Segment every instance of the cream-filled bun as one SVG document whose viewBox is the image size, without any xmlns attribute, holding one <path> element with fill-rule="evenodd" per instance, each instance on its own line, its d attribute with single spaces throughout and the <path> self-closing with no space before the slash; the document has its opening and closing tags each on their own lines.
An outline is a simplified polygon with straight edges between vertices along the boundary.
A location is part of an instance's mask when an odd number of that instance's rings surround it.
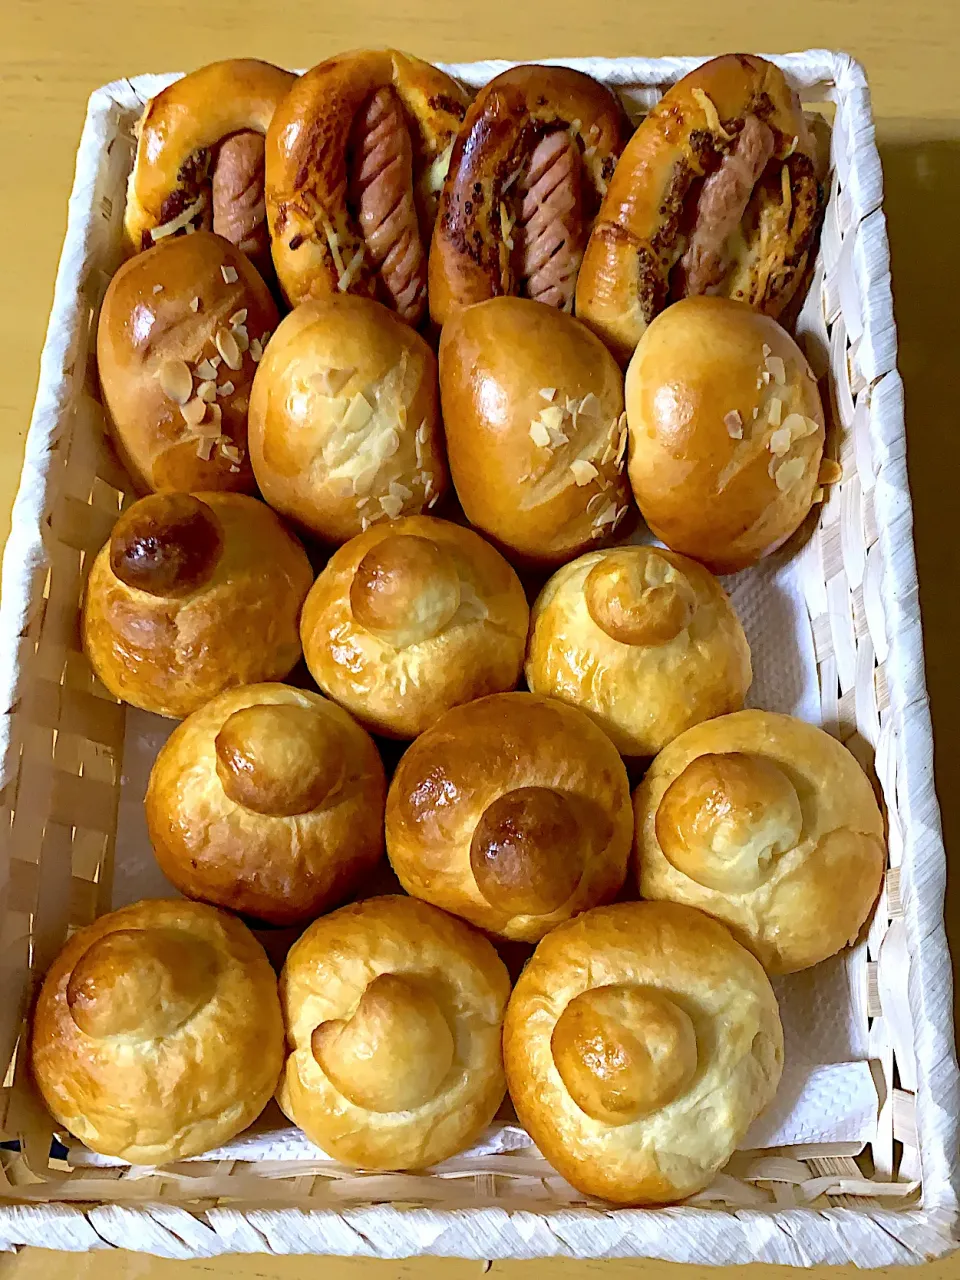
<svg viewBox="0 0 960 1280">
<path fill-rule="evenodd" d="M 306 662 L 318 686 L 374 732 L 397 738 L 415 738 L 449 708 L 493 692 L 512 689 L 519 681 L 530 613 L 518 577 L 501 555 L 472 530 L 435 518 L 413 516 L 372 527 L 339 549 L 331 558 L 307 596 L 300 629 Z"/>
<path fill-rule="evenodd" d="M 615 897 L 625 878 L 633 828 L 625 767 L 612 743 L 588 716 L 574 707 L 531 693 L 515 692 L 489 696 L 450 711 L 418 738 L 402 757 L 387 794 L 386 827 L 387 854 L 406 892 L 459 915 L 487 931 L 509 939 L 532 942 L 572 915 Z"/>
<path fill-rule="evenodd" d="M 505 1093 L 501 1048 L 501 1025 L 510 987 L 508 972 L 489 941 L 462 922 L 416 899 L 385 895 L 349 905 L 313 923 L 290 950 L 279 983 L 289 1049 L 277 1099 L 286 1115 L 329 1155 L 347 1164 L 376 1169 L 420 1169 L 439 1162 L 470 1146 L 494 1117 Z"/>
<path fill-rule="evenodd" d="M 723 589 L 710 573 L 694 561 L 658 547 L 628 546 L 588 553 L 557 571 L 544 587 L 534 606 L 525 669 L 529 689 L 581 707 L 605 730 L 623 755 L 652 756 L 691 724 L 740 708 L 751 681 L 750 651 L 740 623 Z"/>
<path fill-rule="evenodd" d="M 225 691 L 188 717 L 167 740 L 154 763 L 145 799 L 147 827 L 158 862 L 168 878 L 183 894 L 279 925 L 311 920 L 345 900 L 372 870 L 383 853 L 384 770 L 375 746 L 367 733 L 340 707 L 319 695 L 280 684 L 256 684 Z"/>
<path fill-rule="evenodd" d="M 254 472 L 264 498 L 279 512 L 329 543 L 343 543 L 377 521 L 431 509 L 447 489 L 448 479 L 439 413 L 436 358 L 424 339 L 388 308 L 369 298 L 339 294 L 300 304 L 282 321 L 257 372 L 250 407 L 250 449 Z"/>
<path fill-rule="evenodd" d="M 816 497 L 824 440 L 824 416 L 816 380 L 800 348 L 776 321 L 730 299 L 709 296 L 683 299 L 664 310 L 643 333 L 626 375 L 626 410 L 629 429 L 629 475 L 635 498 L 650 528 L 668 547 L 701 561 L 715 572 L 728 573 L 747 567 L 781 546 L 802 523 Z"/>
<path fill-rule="evenodd" d="M 885 862 L 883 820 L 870 784 L 854 756 L 826 732 L 797 719 L 776 713 L 749 710 L 710 720 L 683 733 L 657 756 L 635 795 L 637 876 L 643 898 L 672 900 L 694 906 L 722 920 L 772 973 L 793 972 L 819 963 L 855 940 L 878 898 Z"/>
<path fill-rule="evenodd" d="M 242 922 L 210 906 L 182 900 L 147 900 L 113 911 L 74 933 L 47 971 L 34 1013 L 30 1043 L 32 1074 L 54 1119 L 93 1150 L 138 1165 L 158 1165 L 196 1155 L 226 1143 L 254 1121 L 274 1093 L 283 1063 L 284 1035 L 275 976 L 261 946 Z"/>
<path fill-rule="evenodd" d="M 141 499 L 124 512 L 91 567 L 82 604 L 81 625 L 83 648 L 97 676 L 115 697 L 148 711 L 174 718 L 184 718 L 228 686 L 285 678 L 300 659 L 299 614 L 312 578 L 312 569 L 302 546 L 266 505 L 250 496 L 212 492 L 197 494 L 161 493 Z"/>
<path fill-rule="evenodd" d="M 540 944 L 515 985 L 504 1025 L 504 1058 L 510 1094 L 520 1120 L 544 1156 L 573 1185 L 586 1194 L 623 1204 L 648 1205 L 684 1199 L 707 1186 L 776 1092 L 782 1070 L 783 1037 L 776 997 L 761 966 L 721 925 L 700 912 L 671 903 L 638 902 L 596 908 L 555 929 Z"/>
<path fill-rule="evenodd" d="M 626 441 L 622 376 L 613 358 L 595 335 L 569 315 L 528 298 L 496 297 L 454 314 L 443 327 L 439 351 L 441 397 L 451 472 L 456 491 L 468 520 L 516 559 L 529 564 L 555 565 L 607 540 L 630 511 L 630 491 L 624 472 Z"/>
</svg>

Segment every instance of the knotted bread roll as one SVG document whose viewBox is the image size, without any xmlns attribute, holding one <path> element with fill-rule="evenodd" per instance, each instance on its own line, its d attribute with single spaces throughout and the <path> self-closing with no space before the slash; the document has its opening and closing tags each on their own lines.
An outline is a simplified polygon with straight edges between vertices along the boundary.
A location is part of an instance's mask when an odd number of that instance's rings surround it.
<svg viewBox="0 0 960 1280">
<path fill-rule="evenodd" d="M 622 755 L 652 756 L 685 729 L 698 722 L 740 708 L 751 681 L 750 652 L 743 629 L 723 589 L 712 575 L 696 562 L 657 547 L 627 546 L 587 554 L 563 567 L 548 581 L 534 605 L 525 668 L 528 687 L 534 692 L 555 697 L 583 709 L 606 731 Z"/>
<path fill-rule="evenodd" d="M 517 692 L 489 696 L 450 711 L 414 742 L 401 759 L 389 789 L 386 813 L 386 841 L 390 862 L 407 892 L 461 916 L 489 932 L 514 940 L 537 941 L 558 923 L 587 908 L 612 899 L 624 882 L 632 830 L 626 769 L 611 742 L 584 712 L 536 694 Z"/>
<path fill-rule="evenodd" d="M 746 710 L 705 722 L 680 735 L 656 757 L 635 795 L 637 874 L 642 896 L 694 905 L 723 921 L 773 974 L 809 968 L 855 941 L 878 897 L 885 863 L 883 820 L 872 789 L 855 757 L 825 731 L 788 716 L 764 711 Z"/>
<path fill-rule="evenodd" d="M 507 971 L 490 943 L 467 925 L 415 899 L 387 895 L 347 906 L 313 923 L 289 951 L 279 984 L 290 1049 L 277 1098 L 285 1114 L 327 1153 L 342 1162 L 368 1168 L 420 1170 L 471 1146 L 496 1113 L 505 1092 L 501 1051 L 501 1023 L 510 987 Z"/>
<path fill-rule="evenodd" d="M 256 1119 L 273 1094 L 283 1065 L 284 1035 L 274 973 L 260 944 L 240 921 L 209 906 L 181 900 L 148 900 L 112 912 L 73 934 L 48 970 L 34 1011 L 30 1044 L 32 1072 L 42 1096 L 55 1119 L 93 1150 L 138 1165 L 158 1165 L 200 1154 L 229 1141 Z"/>
<path fill-rule="evenodd" d="M 732 1154 L 755 1118 L 773 1099 L 782 1071 L 783 1038 L 776 998 L 761 965 L 719 924 L 696 910 L 670 903 L 639 902 L 597 907 L 558 927 L 541 942 L 516 983 L 504 1024 L 504 1057 L 509 1089 L 519 1118 L 543 1154 L 567 1180 L 583 1193 L 623 1204 L 656 1204 L 682 1199 L 704 1188 Z"/>
</svg>

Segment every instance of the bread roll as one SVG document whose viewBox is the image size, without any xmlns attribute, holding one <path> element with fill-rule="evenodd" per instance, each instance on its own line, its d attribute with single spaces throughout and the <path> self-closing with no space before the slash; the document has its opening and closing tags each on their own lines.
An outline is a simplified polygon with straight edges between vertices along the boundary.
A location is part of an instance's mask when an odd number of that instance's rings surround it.
<svg viewBox="0 0 960 1280">
<path fill-rule="evenodd" d="M 613 899 L 625 878 L 632 828 L 627 777 L 623 763 L 607 736 L 580 710 L 531 693 L 515 692 L 489 696 L 450 711 L 418 738 L 402 757 L 387 794 L 386 827 L 387 854 L 406 892 L 453 912 L 491 933 L 513 940 L 537 941 L 558 923 L 589 907 Z"/>
<path fill-rule="evenodd" d="M 541 942 L 516 984 L 504 1024 L 504 1056 L 509 1090 L 520 1120 L 549 1162 L 582 1193 L 623 1204 L 646 1205 L 682 1200 L 707 1186 L 775 1094 L 782 1070 L 783 1038 L 776 998 L 761 965 L 719 924 L 696 910 L 670 903 L 639 902 L 598 907 L 557 928 Z"/>
<path fill-rule="evenodd" d="M 781 546 L 802 523 L 818 494 L 818 476 L 824 445 L 824 415 L 815 377 L 798 345 L 776 322 L 726 298 L 697 298 L 675 303 L 650 326 L 637 348 L 626 376 L 626 409 L 629 428 L 629 476 L 638 505 L 651 529 L 668 547 L 699 560 L 715 572 L 728 573 L 747 567 Z"/>
<path fill-rule="evenodd" d="M 586 74 L 565 67 L 529 65 L 509 68 L 484 86 L 469 109 L 453 149 L 431 246 L 429 268 L 431 317 L 443 325 L 461 308 L 495 296 L 519 294 L 572 312 L 577 274 L 589 230 L 630 128 L 622 107 L 612 91 Z"/>
<path fill-rule="evenodd" d="M 349 52 L 327 60 L 303 75 L 277 111 L 268 134 L 266 150 L 267 204 L 276 272 L 290 305 L 347 291 L 381 299 L 409 323 L 418 325 L 426 311 L 427 249 L 452 146 L 469 98 L 454 80 L 426 62 L 395 50 Z"/>
<path fill-rule="evenodd" d="M 97 676 L 113 696 L 142 709 L 173 718 L 184 717 L 230 686 L 284 678 L 300 658 L 299 614 L 313 575 L 302 547 L 265 504 L 247 496 L 217 493 L 185 494 L 164 493 L 139 500 L 122 515 L 92 564 L 81 607 L 82 646 Z"/>
<path fill-rule="evenodd" d="M 101 310 L 97 335 L 98 372 L 109 422 L 118 451 L 139 491 L 218 489 L 252 492 L 255 486 L 247 452 L 247 419 L 250 390 L 258 359 L 279 318 L 271 293 L 245 255 L 220 236 L 200 231 L 190 236 L 168 239 L 123 264 L 109 284 Z"/>
<path fill-rule="evenodd" d="M 670 88 L 637 128 L 617 165 L 586 248 L 577 286 L 576 314 L 603 339 L 617 358 L 625 365 L 645 329 L 671 300 L 714 293 L 740 300 L 771 316 L 778 317 L 801 283 L 815 248 L 824 197 L 817 176 L 816 142 L 796 93 L 778 67 L 759 57 L 733 53 L 706 62 Z"/>
<path fill-rule="evenodd" d="M 383 815 L 386 787 L 383 767 L 373 741 L 340 707 L 316 694 L 280 684 L 257 684 L 224 691 L 187 718 L 163 745 L 151 771 L 145 802 L 147 827 L 158 862 L 168 879 L 184 894 L 280 926 L 311 920 L 350 897 L 379 861 L 383 852 Z"/>
<path fill-rule="evenodd" d="M 885 864 L 883 821 L 872 788 L 855 758 L 829 734 L 790 716 L 749 709 L 708 721 L 681 734 L 656 757 L 635 795 L 637 872 L 642 896 L 694 905 L 725 922 L 771 973 L 786 973 L 810 967 L 855 941 L 878 896 Z"/>
<path fill-rule="evenodd" d="M 510 987 L 507 971 L 489 942 L 462 922 L 414 899 L 387 895 L 344 907 L 311 925 L 289 952 L 279 984 L 289 1047 L 278 1099 L 285 1114 L 328 1154 L 345 1163 L 373 1169 L 422 1169 L 471 1146 L 495 1115 L 505 1092 L 500 1041 L 502 1019 Z"/>
<path fill-rule="evenodd" d="M 525 669 L 528 687 L 534 692 L 554 697 L 587 711 L 625 756 L 652 756 L 690 725 L 741 707 L 751 680 L 750 651 L 741 625 L 721 585 L 696 562 L 657 547 L 627 546 L 589 553 L 562 568 L 547 582 L 534 606 Z"/>
<path fill-rule="evenodd" d="M 341 295 L 301 304 L 283 320 L 257 373 L 250 408 L 250 452 L 257 481 L 266 500 L 288 518 L 328 542 L 343 543 L 375 522 L 432 508 L 449 487 L 438 404 L 436 357 L 423 339 L 382 305 L 369 299 Z"/>
<path fill-rule="evenodd" d="M 520 582 L 509 564 L 474 531 L 434 518 L 413 516 L 369 528 L 334 554 L 312 588 L 304 607 L 301 632 L 306 662 L 317 684 L 373 731 L 393 737 L 414 738 L 451 707 L 489 693 L 512 689 L 519 680 L 530 614 Z"/>
<path fill-rule="evenodd" d="M 500 296 L 460 312 L 444 326 L 440 346 L 441 395 L 451 471 L 458 496 L 468 519 L 521 563 L 555 565 L 609 538 L 629 512 L 629 489 L 623 473 L 626 445 L 622 382 L 617 366 L 599 341 L 573 318 L 527 299 Z"/>
<path fill-rule="evenodd" d="M 284 1035 L 275 977 L 263 949 L 242 922 L 207 905 L 179 900 L 148 900 L 111 912 L 73 934 L 47 971 L 34 1012 L 30 1044 L 32 1074 L 54 1119 L 96 1152 L 138 1165 L 160 1165 L 200 1154 L 228 1142 L 254 1121 L 273 1095 L 283 1063 Z"/>
</svg>

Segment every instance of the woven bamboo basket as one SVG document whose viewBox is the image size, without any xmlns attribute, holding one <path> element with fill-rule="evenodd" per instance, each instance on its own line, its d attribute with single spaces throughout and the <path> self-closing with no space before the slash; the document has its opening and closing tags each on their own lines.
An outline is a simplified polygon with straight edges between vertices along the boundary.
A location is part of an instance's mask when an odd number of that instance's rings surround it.
<svg viewBox="0 0 960 1280">
<path fill-rule="evenodd" d="M 124 191 L 133 153 L 132 128 L 145 100 L 176 77 L 145 77 L 108 84 L 90 97 L 22 477 L 4 560 L 0 624 L 2 811 L 0 870 L 0 1051 L 4 1068 L 0 1133 L 20 1148 L 4 1151 L 0 1176 L 0 1245 L 82 1250 L 114 1246 L 184 1259 L 235 1251 L 398 1257 L 427 1254 L 481 1259 L 638 1256 L 704 1263 L 912 1263 L 945 1254 L 957 1241 L 959 1081 L 953 1043 L 951 972 L 943 926 L 945 861 L 934 789 L 903 420 L 878 157 L 864 72 L 845 54 L 813 51 L 776 58 L 808 103 L 827 103 L 832 120 L 829 197 L 820 255 L 796 329 L 821 383 L 829 420 L 828 451 L 843 467 L 806 541 L 790 550 L 805 609 L 798 625 L 816 693 L 815 717 L 854 751 L 882 795 L 890 828 L 886 881 L 869 933 L 856 949 L 854 1003 L 878 1093 L 876 1120 L 860 1157 L 820 1144 L 739 1152 L 712 1188 L 685 1205 L 657 1210 L 612 1209 L 578 1195 L 530 1149 L 460 1157 L 422 1175 L 360 1173 L 324 1159 L 244 1158 L 243 1148 L 153 1171 L 51 1155 L 52 1122 L 33 1090 L 21 1046 L 35 988 L 68 933 L 112 907 L 120 801 L 143 796 L 123 770 L 127 712 L 97 684 L 79 648 L 78 605 L 87 563 L 106 538 L 130 485 L 106 446 L 93 351 L 98 303 L 119 260 Z M 635 117 L 700 59 L 562 59 L 617 88 Z M 446 69 L 477 87 L 509 64 L 485 61 Z"/>
</svg>

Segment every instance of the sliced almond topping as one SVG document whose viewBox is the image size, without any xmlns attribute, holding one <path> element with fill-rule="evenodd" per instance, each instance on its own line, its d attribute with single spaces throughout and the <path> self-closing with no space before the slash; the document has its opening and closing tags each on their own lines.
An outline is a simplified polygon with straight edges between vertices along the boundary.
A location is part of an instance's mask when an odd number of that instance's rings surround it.
<svg viewBox="0 0 960 1280">
<path fill-rule="evenodd" d="M 216 394 L 220 396 L 228 396 L 234 393 L 235 389 L 235 385 L 231 380 L 227 380 L 216 388 Z"/>
<path fill-rule="evenodd" d="M 576 484 L 581 487 L 589 483 L 598 475 L 597 468 L 591 463 L 583 459 L 577 459 L 570 464 L 570 470 L 574 477 Z"/>
<path fill-rule="evenodd" d="M 758 418 L 759 411 L 759 407 L 755 406 L 752 411 L 752 419 L 755 420 Z"/>
<path fill-rule="evenodd" d="M 621 429 L 616 458 L 616 463 L 619 469 L 622 466 L 627 448 L 629 433 L 625 426 Z"/>
<path fill-rule="evenodd" d="M 389 486 L 389 493 L 393 496 L 398 497 L 404 502 L 408 500 L 413 496 L 411 490 L 397 480 L 392 480 Z"/>
<path fill-rule="evenodd" d="M 766 368 L 779 385 L 785 385 L 786 381 L 786 377 L 784 361 L 781 357 L 770 355 L 765 358 Z"/>
<path fill-rule="evenodd" d="M 544 387 L 539 389 L 539 394 L 541 398 L 548 402 L 553 401 L 556 395 L 556 387 Z"/>
<path fill-rule="evenodd" d="M 370 518 L 364 515 L 361 519 L 361 531 L 365 532 L 370 526 L 372 522 Z"/>
<path fill-rule="evenodd" d="M 237 283 L 238 278 L 238 274 L 235 268 L 229 265 L 222 265 L 220 269 L 224 283 L 229 284 Z"/>
<path fill-rule="evenodd" d="M 550 442 L 552 447 L 556 448 L 568 442 L 568 437 L 562 429 L 547 427 L 550 438 Z"/>
<path fill-rule="evenodd" d="M 219 328 L 215 336 L 215 345 L 223 360 L 231 370 L 238 371 L 242 366 L 242 356 L 235 337 L 229 330 Z"/>
<path fill-rule="evenodd" d="M 196 296 L 191 299 L 190 305 L 190 310 L 195 313 L 200 310 L 201 302 L 200 297 Z"/>
<path fill-rule="evenodd" d="M 197 377 L 203 381 L 214 380 L 216 376 L 216 368 L 210 359 L 205 358 L 196 365 L 195 373 Z"/>
<path fill-rule="evenodd" d="M 765 342 L 762 346 L 762 354 L 765 359 L 772 354 L 770 346 Z"/>
<path fill-rule="evenodd" d="M 200 383 L 197 389 L 197 394 L 200 399 L 206 403 L 213 403 L 216 397 L 217 391 L 216 383 L 212 381 L 205 381 Z"/>
<path fill-rule="evenodd" d="M 161 388 L 166 396 L 182 406 L 190 399 L 193 389 L 193 380 L 189 366 L 183 360 L 169 360 L 159 367 L 158 375 Z"/>
<path fill-rule="evenodd" d="M 399 448 L 400 440 L 398 432 L 391 428 L 384 432 L 382 456 L 385 458 L 389 458 L 395 455 Z"/>
<path fill-rule="evenodd" d="M 248 308 L 241 308 L 229 317 L 229 324 L 233 326 L 245 324 L 248 313 Z"/>
<path fill-rule="evenodd" d="M 539 420 L 535 420 L 530 423 L 529 433 L 531 440 L 539 447 L 549 447 L 551 442 L 549 433 L 546 426 Z"/>
<path fill-rule="evenodd" d="M 214 403 L 207 406 L 207 409 L 210 420 L 210 429 L 219 433 L 222 423 L 222 412 L 221 407 Z"/>
<path fill-rule="evenodd" d="M 229 469 L 230 473 L 235 473 L 233 474 L 239 473 L 240 469 L 241 469 L 239 465 L 231 465 Z"/>
<path fill-rule="evenodd" d="M 239 351 L 242 353 L 248 350 L 250 345 L 248 333 L 245 326 L 240 325 L 234 327 L 231 332 L 237 344 Z"/>
<path fill-rule="evenodd" d="M 591 496 L 587 504 L 586 509 L 587 514 L 591 514 L 607 501 L 606 494 L 602 491 L 598 491 Z"/>
<path fill-rule="evenodd" d="M 815 491 L 813 497 L 813 503 L 822 503 L 824 500 L 825 492 L 823 487 L 818 487 Z"/>
<path fill-rule="evenodd" d="M 743 439 L 743 426 L 741 417 L 737 409 L 727 413 L 724 418 L 724 423 L 729 436 L 733 439 Z"/>
<path fill-rule="evenodd" d="M 589 416 L 599 416 L 601 409 L 601 405 L 599 399 L 594 393 L 590 392 L 579 402 L 579 412 L 584 415 Z"/>
<path fill-rule="evenodd" d="M 254 338 L 250 344 L 250 352 L 252 360 L 257 364 L 262 359 L 263 349 L 259 339 Z"/>
<path fill-rule="evenodd" d="M 424 489 L 424 497 L 428 499 L 430 498 L 433 492 L 434 484 L 434 478 L 432 473 L 423 472 L 422 478 Z"/>
<path fill-rule="evenodd" d="M 627 515 L 629 510 L 629 506 L 624 506 L 618 510 L 613 523 L 613 529 L 616 530 L 616 529 Z"/>
<path fill-rule="evenodd" d="M 771 374 L 769 370 L 764 370 L 761 376 L 763 385 L 769 385 L 771 378 Z"/>
<path fill-rule="evenodd" d="M 775 427 L 779 426 L 781 422 L 782 406 L 782 402 L 779 398 L 773 397 L 769 402 L 767 409 L 767 420 L 769 424 Z"/>
<path fill-rule="evenodd" d="M 185 421 L 190 425 L 196 427 L 203 421 L 206 411 L 206 406 L 202 400 L 194 398 L 180 406 L 180 412 Z"/>
<path fill-rule="evenodd" d="M 824 458 L 821 463 L 818 478 L 818 483 L 827 486 L 834 484 L 841 480 L 843 474 L 841 466 L 834 459 Z"/>
<path fill-rule="evenodd" d="M 439 500 L 440 496 L 439 492 L 433 495 L 427 503 L 427 508 L 428 510 L 433 508 Z"/>
<path fill-rule="evenodd" d="M 330 396 L 337 396 L 355 374 L 356 368 L 328 368 L 321 370 L 314 374 L 311 380 L 316 384 L 323 394 Z"/>
<path fill-rule="evenodd" d="M 771 459 L 768 465 L 768 475 L 773 478 L 777 469 L 780 464 L 778 457 L 775 454 Z"/>
<path fill-rule="evenodd" d="M 791 435 L 788 427 L 784 426 L 773 431 L 768 442 L 771 452 L 778 456 L 782 456 L 789 451 L 791 444 Z"/>
<path fill-rule="evenodd" d="M 369 403 L 361 392 L 356 392 L 352 398 L 343 419 L 343 426 L 350 432 L 362 429 L 370 420 L 373 415 L 373 410 Z"/>
<path fill-rule="evenodd" d="M 389 518 L 395 518 L 400 515 L 403 504 L 400 498 L 390 494 L 379 497 L 379 505 Z"/>
<path fill-rule="evenodd" d="M 539 416 L 540 420 L 548 429 L 559 429 L 563 421 L 564 414 L 562 408 L 556 405 L 552 405 L 542 409 Z"/>
<path fill-rule="evenodd" d="M 356 473 L 353 479 L 353 490 L 355 494 L 366 494 L 370 491 L 379 469 L 379 464 L 374 462 Z"/>
<path fill-rule="evenodd" d="M 800 458 L 793 458 L 781 463 L 775 474 L 775 481 L 778 489 L 783 493 L 803 477 L 806 467 L 804 459 Z"/>
<path fill-rule="evenodd" d="M 428 425 L 426 420 L 423 420 L 417 430 L 416 436 L 416 440 L 422 444 L 426 442 L 428 431 Z"/>
<path fill-rule="evenodd" d="M 221 442 L 221 454 L 230 461 L 239 464 L 242 459 L 242 454 L 238 447 L 234 444 Z"/>
<path fill-rule="evenodd" d="M 798 413 L 789 413 L 782 423 L 782 427 L 789 433 L 791 440 L 799 439 L 809 434 L 807 428 L 806 424 L 808 420 Z"/>
<path fill-rule="evenodd" d="M 605 466 L 614 459 L 615 451 L 615 447 L 613 441 L 609 440 L 600 459 L 599 466 Z"/>
<path fill-rule="evenodd" d="M 593 523 L 595 528 L 603 528 L 605 525 L 610 524 L 616 519 L 617 513 L 617 504 L 611 501 L 600 513 Z"/>
<path fill-rule="evenodd" d="M 210 357 L 209 363 L 213 366 L 214 370 L 218 369 L 222 363 L 222 358 L 218 353 Z"/>
<path fill-rule="evenodd" d="M 211 458 L 215 444 L 215 437 L 211 436 L 201 436 L 198 442 L 197 451 L 197 456 L 202 460 L 207 461 Z"/>
<path fill-rule="evenodd" d="M 159 283 L 153 286 L 152 292 L 155 296 L 163 291 L 163 285 Z"/>
</svg>

